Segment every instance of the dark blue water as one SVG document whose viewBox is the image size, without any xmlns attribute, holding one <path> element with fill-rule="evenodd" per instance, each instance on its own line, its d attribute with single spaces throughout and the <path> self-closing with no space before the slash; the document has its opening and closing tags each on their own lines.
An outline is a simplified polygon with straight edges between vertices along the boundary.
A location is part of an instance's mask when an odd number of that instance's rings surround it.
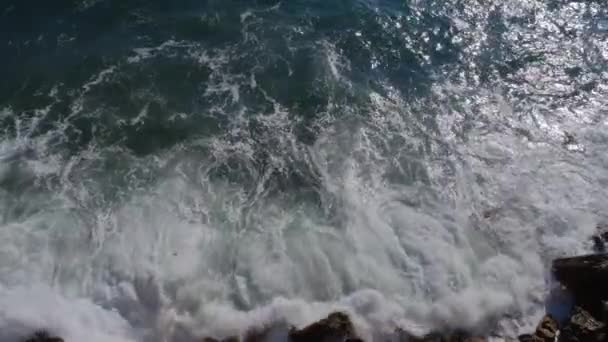
<svg viewBox="0 0 608 342">
<path fill-rule="evenodd" d="M 608 91 L 607 7 L 596 1 L 300 1 L 120 1 L 109 0 L 55 1 L 6 0 L 0 4 L 0 328 L 8 338 L 43 325 L 71 340 L 178 341 L 208 335 L 227 336 L 257 325 L 281 321 L 302 326 L 337 308 L 350 312 L 364 337 L 379 340 L 397 327 L 422 330 L 438 327 L 467 328 L 512 335 L 542 309 L 547 264 L 553 257 L 587 250 L 587 234 L 607 219 L 605 186 L 608 180 L 606 96 Z M 49 307 L 66 314 L 56 318 Z"/>
</svg>

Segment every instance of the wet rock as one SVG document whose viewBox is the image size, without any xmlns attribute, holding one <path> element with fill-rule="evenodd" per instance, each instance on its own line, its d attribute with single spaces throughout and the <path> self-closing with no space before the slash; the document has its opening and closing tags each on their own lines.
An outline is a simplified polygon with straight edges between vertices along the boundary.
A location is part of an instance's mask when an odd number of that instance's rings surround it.
<svg viewBox="0 0 608 342">
<path fill-rule="evenodd" d="M 444 336 L 441 342 L 485 342 L 488 341 L 484 338 L 480 337 L 476 337 L 470 336 L 466 334 L 454 334 L 450 335 Z"/>
<path fill-rule="evenodd" d="M 543 342 L 540 338 L 532 334 L 523 334 L 518 337 L 518 341 L 523 342 Z"/>
<path fill-rule="evenodd" d="M 592 236 L 593 246 L 594 251 L 597 253 L 604 253 L 607 251 L 608 239 L 608 225 L 604 224 L 602 224 L 597 226 L 597 233 Z"/>
<path fill-rule="evenodd" d="M 517 339 L 521 342 L 554 342 L 558 332 L 558 324 L 556 320 L 550 315 L 545 315 L 539 323 L 534 333 L 535 334 L 528 334 L 520 335 Z"/>
<path fill-rule="evenodd" d="M 608 341 L 608 330 L 606 324 L 595 319 L 590 313 L 579 307 L 577 307 L 574 312 L 570 320 L 560 332 L 559 342 L 593 342 Z"/>
<path fill-rule="evenodd" d="M 430 333 L 424 336 L 416 336 L 402 330 L 398 332 L 398 340 L 401 342 L 485 342 L 488 340 L 486 338 L 474 336 L 465 332 L 460 331 L 449 333 L 435 333 L 437 332 Z"/>
<path fill-rule="evenodd" d="M 606 241 L 603 235 L 595 235 L 591 237 L 594 244 L 593 248 L 595 252 L 599 253 L 603 253 L 606 252 Z"/>
<path fill-rule="evenodd" d="M 50 335 L 50 333 L 46 331 L 37 331 L 30 337 L 24 340 L 24 342 L 65 342 L 62 338 Z"/>
<path fill-rule="evenodd" d="M 540 322 L 535 330 L 534 334 L 528 334 L 519 336 L 518 338 L 520 342 L 553 342 L 557 336 L 558 330 L 558 323 L 553 317 L 549 315 L 545 315 Z"/>
<path fill-rule="evenodd" d="M 360 340 L 356 335 L 353 324 L 347 314 L 336 312 L 329 315 L 328 317 L 310 325 L 300 330 L 292 329 L 289 333 L 289 337 L 292 342 L 311 342 L 315 341 L 322 342 L 343 341 L 348 340 L 355 341 Z"/>
<path fill-rule="evenodd" d="M 565 285 L 572 294 L 576 305 L 582 308 L 595 317 L 601 317 L 604 312 L 603 302 L 608 300 L 608 266 L 608 254 L 596 254 L 569 258 L 556 259 L 553 263 L 553 273 L 555 277 L 561 284 Z"/>
<path fill-rule="evenodd" d="M 553 341 L 557 335 L 558 329 L 558 323 L 553 317 L 549 315 L 545 315 L 537 327 L 534 335 L 538 337 L 543 341 Z"/>
</svg>

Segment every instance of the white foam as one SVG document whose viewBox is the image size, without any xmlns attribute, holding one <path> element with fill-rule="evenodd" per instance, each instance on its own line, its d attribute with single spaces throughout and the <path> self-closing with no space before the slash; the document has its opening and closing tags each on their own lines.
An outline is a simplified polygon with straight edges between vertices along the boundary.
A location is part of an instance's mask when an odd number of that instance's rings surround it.
<svg viewBox="0 0 608 342">
<path fill-rule="evenodd" d="M 57 178 L 59 184 L 15 204 L 20 197 L 8 192 L 0 193 L 4 218 L 0 230 L 0 338 L 12 339 L 45 328 L 69 341 L 167 341 L 209 335 L 220 337 L 243 333 L 252 327 L 282 322 L 301 327 L 338 309 L 350 313 L 360 334 L 368 340 L 400 327 L 421 333 L 437 327 L 500 328 L 505 335 L 515 335 L 533 325 L 543 309 L 548 264 L 552 258 L 586 251 L 585 239 L 606 216 L 608 199 L 605 193 L 608 135 L 593 124 L 602 121 L 602 96 L 553 111 L 542 98 L 542 92 L 568 94 L 577 84 L 559 85 L 545 68 L 557 64 L 567 66 L 558 41 L 548 40 L 553 63 L 533 64 L 515 72 L 528 96 L 525 101 L 482 85 L 478 75 L 455 74 L 453 83 L 436 83 L 431 90 L 431 104 L 408 103 L 395 86 L 379 83 L 380 90 L 370 92 L 364 120 L 346 118 L 344 113 L 360 115 L 360 108 L 332 103 L 317 124 L 319 131 L 313 147 L 298 142 L 293 114 L 265 91 L 253 75 L 230 75 L 231 51 L 203 49 L 200 44 L 170 41 L 155 47 L 136 49 L 127 62 L 135 63 L 159 56 L 185 55 L 210 69 L 210 80 L 203 96 L 230 99 L 212 109 L 221 114 L 241 101 L 241 85 L 260 93 L 273 106 L 271 112 L 251 118 L 243 108 L 231 112 L 230 131 L 223 136 L 204 139 L 147 157 L 136 157 L 123 150 L 96 146 L 67 160 L 47 148 L 51 135 L 31 136 L 37 120 L 18 122 L 16 137 L 1 142 L 0 179 L 9 180 L 13 171 L 39 181 Z M 91 177 L 99 176 L 98 163 L 111 156 L 131 163 L 128 177 L 143 169 L 157 178 L 149 186 L 123 190 L 129 194 L 109 204 L 100 193 L 108 185 Z M 454 41 L 463 43 L 463 61 L 473 69 L 486 39 L 487 13 L 468 6 L 453 22 L 462 32 Z M 297 198 L 297 189 L 281 189 L 277 177 L 287 177 L 295 164 L 313 174 L 319 202 Z M 322 42 L 320 56 L 330 80 L 349 82 L 350 65 L 333 42 Z M 506 32 L 506 40 L 521 34 L 530 41 L 559 33 L 546 17 L 539 14 L 539 31 Z M 110 78 L 120 67 L 111 67 L 91 77 L 83 87 L 85 93 Z M 515 16 L 538 9 L 525 1 L 509 1 L 504 13 Z M 583 9 L 571 4 L 558 13 L 563 22 L 579 17 Z M 565 131 L 576 131 L 579 149 L 564 148 L 561 143 Z M 567 49 L 578 59 L 582 41 L 573 38 Z M 264 14 L 244 11 L 242 21 L 249 22 Z M 131 123 L 147 119 L 145 107 Z M 34 150 L 33 157 L 18 159 L 25 149 Z M 382 23 L 403 35 L 395 21 Z M 14 113 L 4 109 L 0 115 L 9 117 Z M 45 111 L 38 111 L 35 118 L 44 119 Z M 254 119 L 258 132 L 248 130 Z M 412 44 L 412 37 L 404 37 L 404 44 Z"/>
<path fill-rule="evenodd" d="M 24 337 L 29 336 L 35 331 L 43 329 L 62 337 L 67 341 L 85 341 L 100 342 L 105 341 L 128 342 L 135 341 L 129 325 L 117 312 L 105 309 L 93 303 L 89 299 L 68 298 L 62 297 L 53 289 L 40 285 L 33 285 L 32 287 L 12 288 L 13 289 L 0 288 L 0 341 L 17 341 Z"/>
</svg>

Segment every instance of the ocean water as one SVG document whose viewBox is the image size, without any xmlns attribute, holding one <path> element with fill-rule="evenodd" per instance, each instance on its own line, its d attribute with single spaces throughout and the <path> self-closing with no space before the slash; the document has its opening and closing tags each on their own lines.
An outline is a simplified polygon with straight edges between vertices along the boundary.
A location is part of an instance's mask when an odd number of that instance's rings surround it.
<svg viewBox="0 0 608 342">
<path fill-rule="evenodd" d="M 397 328 L 420 332 L 445 328 L 464 328 L 509 338 L 533 327 L 544 310 L 544 297 L 550 286 L 548 267 L 553 258 L 591 251 L 588 237 L 608 216 L 608 7 L 601 1 L 534 0 L 178 0 L 58 0 L 2 0 L 0 8 L 0 341 L 12 341 L 42 327 L 70 341 L 192 341 L 201 336 L 226 337 L 271 324 L 306 325 L 338 309 L 350 313 L 362 338 L 381 341 Z"/>
</svg>

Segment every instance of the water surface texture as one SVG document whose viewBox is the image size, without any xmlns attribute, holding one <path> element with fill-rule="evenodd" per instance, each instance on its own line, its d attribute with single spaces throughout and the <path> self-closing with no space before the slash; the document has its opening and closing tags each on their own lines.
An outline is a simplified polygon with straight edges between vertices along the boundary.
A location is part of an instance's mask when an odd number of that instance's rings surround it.
<svg viewBox="0 0 608 342">
<path fill-rule="evenodd" d="M 374 341 L 398 327 L 420 331 L 445 327 L 483 329 L 511 337 L 535 322 L 542 310 L 551 259 L 589 251 L 588 237 L 608 216 L 608 7 L 601 1 L 534 0 L 221 0 L 57 0 L 3 0 L 0 7 L 0 341 L 9 340 L 43 327 L 71 341 L 188 341 L 201 336 L 223 337 L 241 333 L 253 326 L 282 322 L 300 327 L 339 309 L 351 314 L 362 337 Z"/>
</svg>

